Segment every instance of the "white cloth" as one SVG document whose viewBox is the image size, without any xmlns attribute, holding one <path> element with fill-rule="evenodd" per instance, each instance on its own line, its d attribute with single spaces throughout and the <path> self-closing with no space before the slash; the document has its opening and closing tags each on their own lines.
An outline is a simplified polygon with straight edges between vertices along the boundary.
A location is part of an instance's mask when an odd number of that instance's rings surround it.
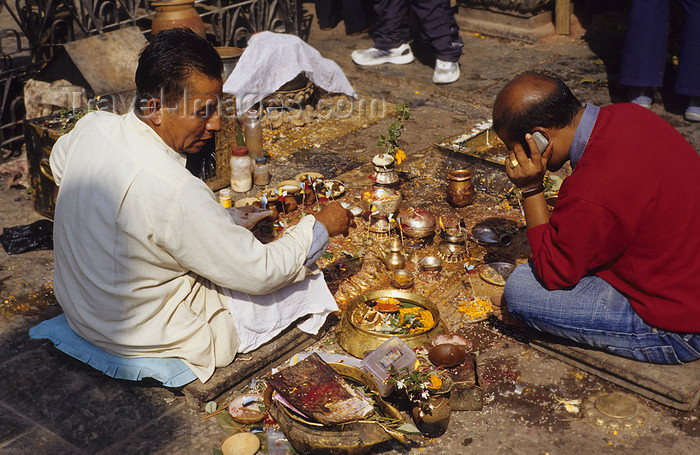
<svg viewBox="0 0 700 455">
<path fill-rule="evenodd" d="M 338 307 L 324 280 L 322 272 L 301 282 L 295 283 L 266 295 L 251 295 L 227 289 L 224 290 L 228 297 L 229 309 L 233 318 L 240 341 L 239 352 L 244 353 L 252 351 L 276 336 L 301 316 L 311 315 L 296 326 L 301 330 L 311 334 L 317 334 L 329 314 L 338 311 Z"/>
<path fill-rule="evenodd" d="M 249 40 L 245 49 L 231 74 L 224 83 L 223 91 L 236 96 L 237 112 L 245 112 L 251 107 L 303 72 L 316 85 L 331 93 L 343 93 L 356 98 L 355 92 L 339 65 L 333 61 L 325 58 L 315 49 L 296 36 L 265 31 L 254 34 Z"/>
<path fill-rule="evenodd" d="M 156 133 L 132 112 L 123 116 L 96 111 L 82 118 L 72 131 L 58 139 L 50 156 L 51 168 L 59 188 L 54 225 L 55 293 L 73 331 L 108 352 L 125 357 L 181 357 L 203 382 L 210 377 L 215 367 L 228 365 L 234 359 L 239 341 L 222 287 L 252 294 L 266 294 L 306 278 L 312 272 L 303 265 L 313 241 L 314 216 L 305 217 L 279 240 L 265 245 L 256 240 L 251 232 L 236 224 L 205 183 L 191 174 L 185 167 L 186 157 L 169 148 Z"/>
</svg>

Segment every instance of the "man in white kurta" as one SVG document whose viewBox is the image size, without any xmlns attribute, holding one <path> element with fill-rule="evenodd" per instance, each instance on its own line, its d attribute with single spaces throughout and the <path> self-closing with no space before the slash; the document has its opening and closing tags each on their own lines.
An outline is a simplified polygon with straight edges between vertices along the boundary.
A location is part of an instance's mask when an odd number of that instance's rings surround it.
<svg viewBox="0 0 700 455">
<path fill-rule="evenodd" d="M 91 113 L 82 118 L 71 132 L 58 139 L 49 160 L 59 190 L 56 204 L 54 234 L 55 264 L 55 293 L 73 331 L 108 352 L 125 357 L 181 357 L 202 382 L 212 375 L 215 368 L 232 362 L 244 339 L 244 347 L 249 350 L 282 330 L 283 326 L 306 314 L 312 315 L 308 331 L 316 331 L 329 312 L 338 310 L 319 273 L 314 276 L 310 269 L 327 244 L 329 236 L 344 232 L 319 221 L 313 216 L 306 216 L 278 240 L 264 246 L 248 230 L 234 223 L 229 213 L 218 202 L 209 187 L 185 169 L 186 155 L 198 150 L 220 125 L 215 112 L 197 137 L 181 147 L 162 125 L 168 123 L 156 116 L 141 117 L 132 112 L 123 116 L 102 112 Z M 297 308 L 286 312 L 273 323 L 266 322 L 264 314 L 249 311 L 252 305 L 266 302 L 249 295 L 268 295 L 274 300 L 290 297 Z M 222 81 L 209 77 L 203 81 L 220 91 Z M 240 313 L 232 317 L 230 306 Z M 201 88 L 196 79 L 190 87 Z M 346 231 L 352 221 L 343 221 Z M 256 332 L 256 322 L 262 327 Z"/>
</svg>

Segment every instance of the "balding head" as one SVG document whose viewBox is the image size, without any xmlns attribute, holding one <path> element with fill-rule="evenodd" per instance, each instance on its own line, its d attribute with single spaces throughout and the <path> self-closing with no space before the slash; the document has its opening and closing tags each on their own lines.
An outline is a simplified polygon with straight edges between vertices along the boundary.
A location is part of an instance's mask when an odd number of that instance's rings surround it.
<svg viewBox="0 0 700 455">
<path fill-rule="evenodd" d="M 528 151 L 525 141 L 525 134 L 532 133 L 535 127 L 552 128 L 564 128 L 570 124 L 582 106 L 566 85 L 558 78 L 543 74 L 531 72 L 527 72 L 517 76 L 506 85 L 497 96 L 493 110 L 493 123 L 495 131 L 505 143 L 520 142 L 523 146 L 524 150 Z"/>
</svg>

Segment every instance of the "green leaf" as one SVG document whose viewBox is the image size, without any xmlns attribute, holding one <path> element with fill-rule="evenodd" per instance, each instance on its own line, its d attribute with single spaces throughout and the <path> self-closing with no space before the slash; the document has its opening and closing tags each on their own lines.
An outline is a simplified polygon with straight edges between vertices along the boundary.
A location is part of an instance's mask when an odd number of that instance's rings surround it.
<svg viewBox="0 0 700 455">
<path fill-rule="evenodd" d="M 321 256 L 321 258 L 326 259 L 332 259 L 334 255 L 332 252 L 324 252 Z"/>
<path fill-rule="evenodd" d="M 422 434 L 414 425 L 409 423 L 406 423 L 396 428 L 396 430 L 405 434 Z"/>
<path fill-rule="evenodd" d="M 213 448 L 213 455 L 223 455 L 223 453 L 220 449 L 216 448 Z"/>
<path fill-rule="evenodd" d="M 228 412 L 221 412 L 214 417 L 218 425 L 223 429 L 229 434 L 240 431 L 241 426 L 236 423 L 232 418 Z"/>
<path fill-rule="evenodd" d="M 211 413 L 217 410 L 218 406 L 216 402 L 214 401 L 209 401 L 205 406 L 205 412 L 210 413 Z"/>
</svg>

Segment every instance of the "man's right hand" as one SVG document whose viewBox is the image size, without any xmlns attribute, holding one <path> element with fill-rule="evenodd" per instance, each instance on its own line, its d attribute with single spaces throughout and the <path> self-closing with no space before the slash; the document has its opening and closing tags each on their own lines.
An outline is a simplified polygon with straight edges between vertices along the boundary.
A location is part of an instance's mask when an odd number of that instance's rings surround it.
<svg viewBox="0 0 700 455">
<path fill-rule="evenodd" d="M 347 237 L 350 227 L 355 227 L 354 217 L 350 211 L 343 208 L 339 202 L 332 202 L 325 206 L 318 212 L 314 214 L 315 218 L 325 227 L 330 237 L 331 237 L 341 234 Z"/>
</svg>

